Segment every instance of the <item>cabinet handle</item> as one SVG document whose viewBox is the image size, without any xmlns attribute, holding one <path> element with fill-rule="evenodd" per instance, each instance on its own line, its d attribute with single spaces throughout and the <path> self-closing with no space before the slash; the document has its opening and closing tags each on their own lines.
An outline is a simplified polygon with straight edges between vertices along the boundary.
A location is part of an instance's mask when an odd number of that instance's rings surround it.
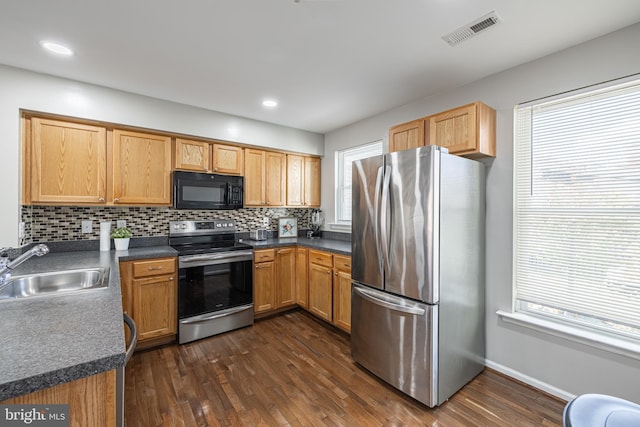
<svg viewBox="0 0 640 427">
<path fill-rule="evenodd" d="M 99 200 L 99 202 L 104 202 L 105 200 L 105 198 L 104 197 L 100 197 Z"/>
<path fill-rule="evenodd" d="M 331 272 L 329 271 L 327 271 L 327 274 L 331 274 Z"/>
<path fill-rule="evenodd" d="M 149 266 L 148 271 L 153 271 L 162 270 L 163 267 L 161 266 L 157 267 L 150 267 Z"/>
<path fill-rule="evenodd" d="M 334 274 L 337 278 L 338 274 L 336 271 Z"/>
<path fill-rule="evenodd" d="M 115 198 L 114 201 L 116 203 L 120 202 L 119 201 L 119 198 Z"/>
<path fill-rule="evenodd" d="M 172 281 L 174 280 L 174 277 L 170 277 L 169 280 Z"/>
<path fill-rule="evenodd" d="M 219 169 L 216 167 L 212 170 L 216 171 Z"/>
</svg>

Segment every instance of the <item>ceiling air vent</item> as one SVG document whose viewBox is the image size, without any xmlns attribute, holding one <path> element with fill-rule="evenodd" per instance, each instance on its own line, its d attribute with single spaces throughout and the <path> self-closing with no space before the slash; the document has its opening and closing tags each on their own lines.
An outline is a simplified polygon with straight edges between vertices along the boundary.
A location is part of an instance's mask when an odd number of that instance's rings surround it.
<svg viewBox="0 0 640 427">
<path fill-rule="evenodd" d="M 500 22 L 499 17 L 493 11 L 464 26 L 459 28 L 448 34 L 442 37 L 449 45 L 453 46 L 467 39 L 472 37 L 478 33 L 487 29 Z"/>
</svg>

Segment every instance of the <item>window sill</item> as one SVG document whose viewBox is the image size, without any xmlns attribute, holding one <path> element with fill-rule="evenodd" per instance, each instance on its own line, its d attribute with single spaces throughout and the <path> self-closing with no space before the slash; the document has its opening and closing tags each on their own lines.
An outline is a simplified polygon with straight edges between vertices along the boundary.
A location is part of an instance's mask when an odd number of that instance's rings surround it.
<svg viewBox="0 0 640 427">
<path fill-rule="evenodd" d="M 505 322 L 525 327 L 592 347 L 609 352 L 635 359 L 640 361 L 640 343 L 635 342 L 619 337 L 607 335 L 576 326 L 568 325 L 526 314 L 517 312 L 513 313 L 500 310 L 496 312 Z"/>
<path fill-rule="evenodd" d="M 330 223 L 328 224 L 327 224 L 330 230 L 340 232 L 346 232 L 350 233 L 351 231 L 351 224 L 341 223 Z"/>
</svg>

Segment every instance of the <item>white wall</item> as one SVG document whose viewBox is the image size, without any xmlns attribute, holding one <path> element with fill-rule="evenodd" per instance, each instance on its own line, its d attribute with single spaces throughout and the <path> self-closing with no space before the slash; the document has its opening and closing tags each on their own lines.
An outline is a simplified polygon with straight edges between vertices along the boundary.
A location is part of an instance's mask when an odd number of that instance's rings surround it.
<svg viewBox="0 0 640 427">
<path fill-rule="evenodd" d="M 640 361 L 589 347 L 503 322 L 495 314 L 498 309 L 510 311 L 512 298 L 512 212 L 513 108 L 518 103 L 640 72 L 640 56 L 637 51 L 640 38 L 640 23 L 625 29 L 489 77 L 455 90 L 415 102 L 330 133 L 325 136 L 325 157 L 322 168 L 322 201 L 328 223 L 334 221 L 334 156 L 336 150 L 383 138 L 387 141 L 387 131 L 390 126 L 478 100 L 483 101 L 497 110 L 497 158 L 483 162 L 487 165 L 487 200 L 486 241 L 487 263 L 486 275 L 487 297 L 487 361 L 488 365 L 562 397 L 589 392 L 605 393 L 640 402 Z"/>
<path fill-rule="evenodd" d="M 20 198 L 20 109 L 38 111 L 128 125 L 145 128 L 237 142 L 253 145 L 317 155 L 323 155 L 323 136 L 319 134 L 225 114 L 78 82 L 35 73 L 0 65 L 0 152 L 2 156 L 0 172 L 0 180 L 2 188 L 2 205 L 0 209 L 0 246 L 16 246 L 18 242 L 18 233 Z"/>
</svg>

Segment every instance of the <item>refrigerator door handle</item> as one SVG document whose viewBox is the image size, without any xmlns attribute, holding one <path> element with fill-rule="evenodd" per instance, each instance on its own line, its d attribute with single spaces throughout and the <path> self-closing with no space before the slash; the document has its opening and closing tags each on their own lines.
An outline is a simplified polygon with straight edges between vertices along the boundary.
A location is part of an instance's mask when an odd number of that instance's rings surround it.
<svg viewBox="0 0 640 427">
<path fill-rule="evenodd" d="M 389 189 L 391 177 L 391 166 L 385 166 L 384 171 L 384 180 L 382 188 L 382 200 L 380 209 L 381 211 L 381 224 L 380 224 L 382 239 L 381 245 L 384 258 L 386 272 L 390 271 L 390 260 L 389 253 L 390 249 L 389 234 L 389 228 L 388 217 L 390 208 L 389 203 Z"/>
<path fill-rule="evenodd" d="M 374 292 L 358 287 L 353 287 L 354 292 L 358 293 L 359 295 L 373 303 L 386 308 L 403 313 L 416 315 L 421 316 L 425 315 L 426 311 L 424 309 L 416 307 L 411 307 L 395 304 L 391 302 L 380 299 L 374 296 Z"/>
<path fill-rule="evenodd" d="M 382 184 L 383 174 L 383 167 L 379 167 L 377 173 L 375 188 L 374 205 L 374 234 L 376 246 L 379 250 L 381 247 L 380 236 L 381 226 L 379 222 L 380 206 L 380 193 Z M 384 270 L 383 269 L 383 261 L 381 251 L 377 250 L 378 263 L 380 271 Z"/>
</svg>

